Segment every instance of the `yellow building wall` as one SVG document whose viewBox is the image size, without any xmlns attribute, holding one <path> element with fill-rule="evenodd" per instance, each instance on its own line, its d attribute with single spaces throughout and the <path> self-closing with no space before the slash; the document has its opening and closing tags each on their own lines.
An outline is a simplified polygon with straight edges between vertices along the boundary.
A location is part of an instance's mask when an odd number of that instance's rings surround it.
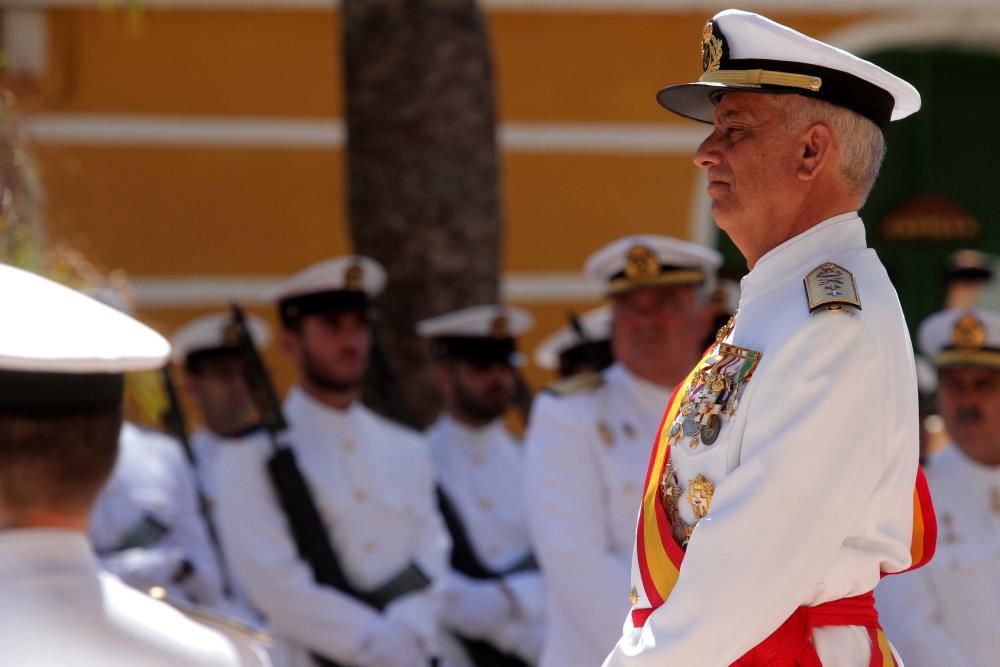
<svg viewBox="0 0 1000 667">
<path fill-rule="evenodd" d="M 35 148 L 48 193 L 48 218 L 56 234 L 75 243 L 104 268 L 122 268 L 135 277 L 288 274 L 318 259 L 350 250 L 345 220 L 345 155 L 333 148 L 148 145 L 138 141 L 127 145 L 46 143 Z M 51 43 L 47 69 L 24 104 L 35 110 L 64 114 L 139 114 L 173 119 L 197 117 L 334 120 L 343 116 L 339 18 L 335 12 L 147 9 L 137 14 L 97 8 L 48 10 Z M 495 61 L 501 123 L 599 123 L 688 128 L 692 125 L 658 108 L 653 97 L 658 87 L 698 76 L 700 32 L 709 12 L 683 13 L 494 11 L 488 16 Z M 577 271 L 589 253 L 610 240 L 632 232 L 655 232 L 688 237 L 696 171 L 686 153 L 507 150 L 502 155 L 506 236 L 503 251 L 506 272 Z M 544 336 L 564 324 L 568 308 L 581 310 L 597 303 L 528 303 L 539 324 L 523 341 L 527 352 Z M 850 14 L 780 13 L 772 17 L 818 37 L 865 18 Z M 139 314 L 167 334 L 188 319 L 214 307 L 142 307 Z M 269 355 L 282 386 L 292 380 L 290 371 L 275 349 Z M 548 374 L 529 366 L 528 379 L 537 387 L 551 379 Z M 266 306 L 252 309 L 270 315 Z"/>
</svg>

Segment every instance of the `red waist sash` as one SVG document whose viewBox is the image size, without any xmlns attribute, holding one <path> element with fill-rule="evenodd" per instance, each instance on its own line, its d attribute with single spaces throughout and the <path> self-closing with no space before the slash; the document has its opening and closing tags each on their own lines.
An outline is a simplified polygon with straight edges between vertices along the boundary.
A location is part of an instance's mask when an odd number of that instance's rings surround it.
<svg viewBox="0 0 1000 667">
<path fill-rule="evenodd" d="M 880 626 L 873 596 L 870 592 L 862 595 L 833 601 L 811 607 L 799 607 L 776 631 L 734 663 L 730 667 L 823 667 L 812 641 L 812 631 L 817 628 L 839 626 L 859 626 L 867 629 L 873 647 L 869 667 L 892 667 L 896 665 L 887 640 Z M 634 627 L 641 627 L 652 613 L 653 609 L 632 610 L 632 619 Z"/>
</svg>

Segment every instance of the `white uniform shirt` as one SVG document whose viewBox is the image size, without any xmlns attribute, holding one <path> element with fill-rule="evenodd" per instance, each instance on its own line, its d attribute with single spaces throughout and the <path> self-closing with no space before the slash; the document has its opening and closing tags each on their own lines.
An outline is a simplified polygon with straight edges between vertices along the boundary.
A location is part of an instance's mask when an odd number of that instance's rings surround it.
<svg viewBox="0 0 1000 667">
<path fill-rule="evenodd" d="M 526 440 L 527 457 L 526 494 L 532 535 L 549 591 L 548 630 L 541 662 L 543 667 L 573 667 L 599 664 L 621 633 L 622 619 L 628 608 L 627 595 L 635 522 L 649 450 L 670 391 L 642 380 L 617 363 L 604 372 L 602 385 L 567 395 L 541 394 L 534 406 Z"/>
<path fill-rule="evenodd" d="M 217 435 L 205 427 L 201 427 L 192 433 L 189 439 L 197 463 L 196 472 L 200 490 L 210 504 L 214 504 L 215 496 L 214 481 L 211 474 L 219 448 L 225 439 Z"/>
<path fill-rule="evenodd" d="M 71 531 L 50 529 L 20 529 L 0 531 L 0 664 L 23 667 L 203 667 L 264 667 L 271 665 L 262 649 L 246 638 L 223 634 L 194 622 L 176 610 L 125 585 L 114 576 L 100 571 L 95 555 L 84 536 Z"/>
<path fill-rule="evenodd" d="M 685 437 L 670 452 L 681 485 L 680 515 L 689 524 L 696 518 L 684 495 L 699 473 L 716 485 L 708 516 L 699 523 L 688 546 L 678 581 L 664 604 L 651 615 L 640 631 L 627 618 L 623 637 L 604 665 L 608 667 L 659 667 L 665 665 L 725 667 L 766 638 L 798 608 L 867 593 L 876 587 L 881 571 L 896 572 L 910 566 L 914 482 L 918 459 L 917 395 L 913 355 L 898 298 L 876 254 L 866 247 L 864 224 L 854 213 L 834 217 L 767 252 L 742 281 L 739 311 L 729 343 L 763 353 L 734 415 L 724 422 L 715 444 L 691 450 Z M 826 261 L 835 263 L 853 273 L 863 309 L 809 313 L 802 278 Z M 854 667 L 868 664 L 871 652 L 867 630 L 856 626 L 817 629 L 812 637 L 824 667 Z M 637 608 L 649 608 L 638 569 L 633 560 L 632 584 L 638 592 Z"/>
<path fill-rule="evenodd" d="M 521 561 L 532 551 L 523 496 L 523 453 L 500 419 L 479 429 L 465 426 L 446 414 L 434 424 L 427 434 L 439 483 L 459 515 L 468 538 L 480 562 L 494 572 L 503 572 Z M 536 644 L 544 630 L 544 588 L 541 574 L 537 572 L 521 572 L 504 577 L 506 587 L 516 595 L 522 617 L 498 617 L 494 623 L 495 635 L 489 638 L 496 647 L 510 652 L 524 634 L 537 634 Z"/>
<path fill-rule="evenodd" d="M 118 456 L 113 473 L 98 498 L 91 516 L 91 536 L 103 566 L 129 584 L 144 591 L 154 586 L 163 587 L 172 596 L 210 607 L 218 607 L 222 601 L 223 591 L 219 566 L 206 524 L 201 514 L 194 484 L 194 475 L 179 443 L 170 437 L 125 423 L 121 431 Z M 150 536 L 148 547 L 120 549 L 131 533 L 138 530 Z M 171 579 L 185 560 L 193 567 L 193 572 L 179 584 Z M 160 538 L 155 539 L 154 522 L 166 529 Z"/>
<path fill-rule="evenodd" d="M 330 531 L 330 538 L 345 574 L 354 586 L 365 591 L 382 585 L 413 562 L 435 582 L 446 575 L 450 542 L 435 507 L 432 468 L 424 440 L 413 432 L 383 419 L 358 402 L 345 411 L 336 411 L 311 399 L 301 388 L 292 388 L 283 409 L 290 426 L 286 437 Z M 266 469 L 271 451 L 266 435 L 257 435 L 222 445 L 215 460 L 216 519 L 225 552 L 234 572 L 274 632 L 300 647 L 290 663 L 298 667 L 314 666 L 306 651 L 318 652 L 340 663 L 354 664 L 373 634 L 379 615 L 375 609 L 332 588 L 315 584 L 310 566 L 299 558 L 285 517 L 275 498 Z M 426 591 L 412 594 L 392 603 L 384 614 L 406 626 L 433 647 L 438 630 L 436 584 Z"/>
<path fill-rule="evenodd" d="M 996 630 L 1000 615 L 1000 467 L 981 466 L 968 458 L 953 444 L 929 461 L 926 472 L 938 519 L 938 540 L 936 554 L 930 563 L 919 570 L 885 579 L 876 591 L 882 623 L 908 667 L 989 667 L 1000 662 L 1000 633 Z"/>
</svg>

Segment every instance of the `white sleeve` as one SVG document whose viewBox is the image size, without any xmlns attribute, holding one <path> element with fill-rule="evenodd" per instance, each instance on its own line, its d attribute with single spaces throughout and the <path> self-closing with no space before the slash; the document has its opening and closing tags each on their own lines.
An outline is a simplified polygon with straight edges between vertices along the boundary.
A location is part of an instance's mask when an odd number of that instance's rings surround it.
<svg viewBox="0 0 1000 667">
<path fill-rule="evenodd" d="M 366 645 L 372 642 L 381 617 L 374 609 L 332 588 L 315 583 L 310 566 L 300 558 L 288 529 L 287 522 L 271 487 L 266 467 L 270 450 L 260 437 L 251 440 L 221 445 L 212 472 L 217 494 L 216 523 L 225 552 L 236 576 L 244 587 L 252 603 L 265 617 L 275 632 L 310 650 L 340 662 L 355 663 Z"/>
<path fill-rule="evenodd" d="M 208 606 L 217 607 L 221 605 L 224 597 L 220 566 L 199 501 L 194 472 L 185 459 L 177 453 L 175 464 L 175 491 L 174 524 L 168 539 L 181 547 L 186 558 L 193 568 L 193 574 L 182 584 L 195 602 Z"/>
<path fill-rule="evenodd" d="M 529 524 L 537 556 L 551 594 L 560 601 L 562 612 L 570 614 L 584 637 L 594 646 L 612 646 L 620 634 L 622 618 L 626 612 L 629 575 L 628 564 L 612 553 L 610 517 L 605 499 L 601 491 L 602 481 L 595 452 L 586 442 L 593 437 L 563 404 L 566 399 L 544 396 L 538 400 L 526 439 L 526 489 Z"/>
<path fill-rule="evenodd" d="M 907 667 L 938 667 L 945 665 L 952 667 L 975 667 L 966 662 L 954 641 L 940 621 L 941 613 L 926 571 L 922 568 L 915 571 L 891 576 L 882 580 L 876 589 L 877 606 L 881 623 L 887 635 Z"/>
<path fill-rule="evenodd" d="M 818 582 L 828 573 L 844 540 L 863 513 L 882 474 L 885 456 L 883 400 L 879 393 L 887 381 L 875 342 L 858 316 L 842 313 L 815 314 L 781 349 L 769 351 L 773 357 L 751 382 L 756 382 L 748 424 L 743 436 L 740 466 L 717 483 L 708 517 L 699 523 L 688 546 L 678 580 L 667 601 L 651 615 L 640 631 L 626 621 L 626 632 L 605 663 L 606 667 L 661 667 L 667 665 L 729 665 L 772 633 L 804 602 L 816 594 Z"/>
</svg>

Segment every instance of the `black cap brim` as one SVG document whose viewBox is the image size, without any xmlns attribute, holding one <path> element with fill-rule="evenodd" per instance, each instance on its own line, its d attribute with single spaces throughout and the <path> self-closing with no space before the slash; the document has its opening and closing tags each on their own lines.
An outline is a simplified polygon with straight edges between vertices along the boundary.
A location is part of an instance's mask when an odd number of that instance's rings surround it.
<svg viewBox="0 0 1000 667">
<path fill-rule="evenodd" d="M 768 94 L 795 94 L 801 92 L 795 90 L 767 88 L 753 88 L 742 86 L 732 86 L 715 82 L 691 82 L 693 83 L 677 84 L 661 89 L 656 96 L 657 102 L 666 109 L 680 116 L 703 123 L 713 124 L 715 109 L 723 95 L 730 92 Z"/>
</svg>

